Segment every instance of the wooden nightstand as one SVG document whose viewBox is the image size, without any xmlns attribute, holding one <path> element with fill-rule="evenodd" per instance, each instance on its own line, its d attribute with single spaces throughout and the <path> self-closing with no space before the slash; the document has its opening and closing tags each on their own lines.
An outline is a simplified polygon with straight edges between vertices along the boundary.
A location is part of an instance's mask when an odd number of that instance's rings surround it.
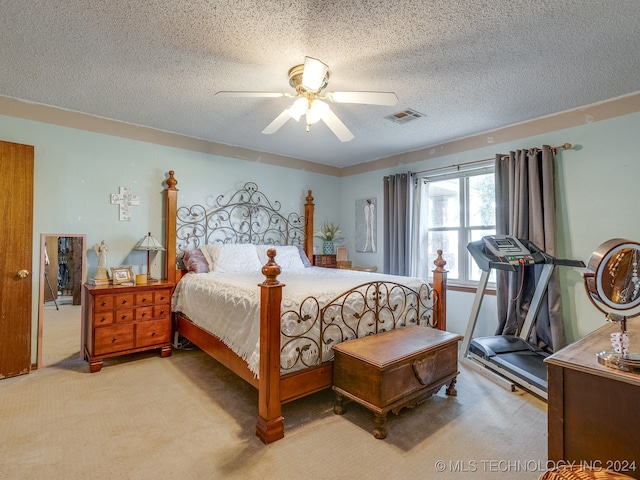
<svg viewBox="0 0 640 480">
<path fill-rule="evenodd" d="M 336 254 L 331 255 L 314 255 L 313 260 L 314 266 L 329 268 L 337 268 Z"/>
<path fill-rule="evenodd" d="M 171 337 L 171 299 L 174 283 L 161 281 L 145 285 L 133 286 L 120 286 L 116 285 L 100 286 L 85 284 L 83 288 L 83 308 L 82 331 L 84 357 L 90 364 L 90 372 L 97 372 L 101 370 L 105 358 L 159 348 L 163 358 L 172 354 Z"/>
</svg>

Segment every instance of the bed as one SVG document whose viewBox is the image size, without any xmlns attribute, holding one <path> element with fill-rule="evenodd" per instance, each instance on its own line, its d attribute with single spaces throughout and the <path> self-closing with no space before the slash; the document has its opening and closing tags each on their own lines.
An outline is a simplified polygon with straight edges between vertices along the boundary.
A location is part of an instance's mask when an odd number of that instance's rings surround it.
<svg viewBox="0 0 640 480">
<path fill-rule="evenodd" d="M 433 285 L 427 285 L 419 279 L 347 270 L 312 267 L 314 198 L 310 189 L 305 199 L 303 213 L 282 213 L 280 203 L 267 198 L 252 181 L 234 192 L 210 198 L 204 205 L 178 206 L 178 189 L 174 171 L 170 171 L 165 182 L 166 245 L 167 249 L 166 278 L 176 284 L 173 306 L 174 330 L 258 389 L 258 411 L 256 435 L 266 444 L 284 437 L 282 404 L 332 386 L 332 346 L 337 342 L 414 324 L 446 330 L 446 263 L 439 254 L 435 264 Z"/>
</svg>

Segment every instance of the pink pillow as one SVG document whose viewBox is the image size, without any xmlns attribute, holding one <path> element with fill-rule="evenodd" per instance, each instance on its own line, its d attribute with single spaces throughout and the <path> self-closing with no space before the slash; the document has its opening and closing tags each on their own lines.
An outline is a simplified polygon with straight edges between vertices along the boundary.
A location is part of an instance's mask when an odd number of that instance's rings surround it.
<svg viewBox="0 0 640 480">
<path fill-rule="evenodd" d="M 191 250 L 184 252 L 182 259 L 185 266 L 188 272 L 195 273 L 207 273 L 210 271 L 209 268 L 208 263 L 203 254 L 199 248 L 197 249 Z"/>
</svg>

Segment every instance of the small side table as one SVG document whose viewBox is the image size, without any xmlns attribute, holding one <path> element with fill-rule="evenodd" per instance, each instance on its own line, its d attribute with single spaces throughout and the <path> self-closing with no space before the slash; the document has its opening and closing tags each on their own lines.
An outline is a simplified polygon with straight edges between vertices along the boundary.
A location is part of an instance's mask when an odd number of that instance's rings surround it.
<svg viewBox="0 0 640 480">
<path fill-rule="evenodd" d="M 84 284 L 83 294 L 82 340 L 85 358 L 89 363 L 91 373 L 99 372 L 103 365 L 103 359 L 151 349 L 160 349 L 162 358 L 172 354 L 171 335 L 171 298 L 174 284 L 165 280 L 144 285 L 132 286 L 107 285 L 103 286 Z"/>
<path fill-rule="evenodd" d="M 337 264 L 336 255 L 335 254 L 331 255 L 313 255 L 313 262 L 314 266 L 329 268 L 337 268 Z"/>
</svg>

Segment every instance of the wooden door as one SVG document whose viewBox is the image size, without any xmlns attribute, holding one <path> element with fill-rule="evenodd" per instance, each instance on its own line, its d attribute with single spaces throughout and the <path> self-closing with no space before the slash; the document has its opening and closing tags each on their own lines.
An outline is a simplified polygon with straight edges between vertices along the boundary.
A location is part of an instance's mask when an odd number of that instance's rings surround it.
<svg viewBox="0 0 640 480">
<path fill-rule="evenodd" d="M 35 147 L 0 141 L 0 176 L 3 192 L 0 196 L 0 211 L 3 218 L 0 240 L 0 379 L 28 373 L 31 365 L 32 287 L 33 200 L 34 154 Z"/>
</svg>

